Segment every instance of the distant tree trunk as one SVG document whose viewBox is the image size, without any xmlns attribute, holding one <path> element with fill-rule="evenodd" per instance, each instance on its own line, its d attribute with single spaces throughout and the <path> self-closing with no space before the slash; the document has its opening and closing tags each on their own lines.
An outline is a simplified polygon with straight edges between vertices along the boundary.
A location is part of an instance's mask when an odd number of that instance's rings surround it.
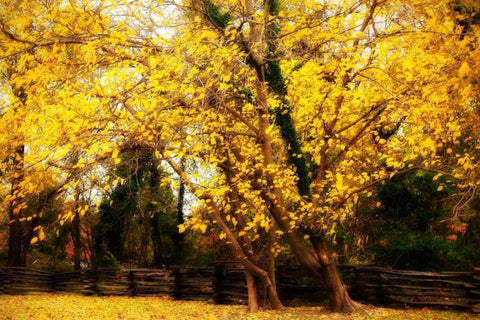
<svg viewBox="0 0 480 320">
<path fill-rule="evenodd" d="M 105 228 L 101 218 L 99 222 L 95 227 L 93 233 L 92 257 L 93 267 L 103 267 L 105 264 L 106 245 L 105 242 Z"/>
<path fill-rule="evenodd" d="M 177 212 L 177 220 L 178 224 L 183 224 L 184 222 L 184 201 L 185 189 L 185 185 L 180 179 L 179 191 L 178 191 Z M 183 234 L 179 234 L 177 239 L 176 246 L 178 250 L 182 244 L 183 238 Z M 181 165 L 182 170 L 185 170 L 185 161 L 186 160 L 182 159 Z"/>
<path fill-rule="evenodd" d="M 77 209 L 78 209 L 77 200 L 78 202 L 78 196 L 75 200 L 74 214 L 74 218 L 72 224 L 72 234 L 74 249 L 74 270 L 79 271 L 81 268 L 81 253 L 82 247 L 81 243 L 80 222 L 80 215 Z"/>
<path fill-rule="evenodd" d="M 160 227 L 159 218 L 162 213 L 160 212 L 155 212 L 153 218 L 151 219 L 152 231 L 151 235 L 153 248 L 153 265 L 157 267 L 164 265 L 165 263 L 163 256 L 162 232 Z"/>
<path fill-rule="evenodd" d="M 22 236 L 22 225 L 17 216 L 18 215 L 12 214 L 13 209 L 10 209 L 9 216 L 10 221 L 9 228 L 8 253 L 7 265 L 13 267 L 23 267 L 25 266 L 22 261 L 22 240 L 21 242 Z"/>
<path fill-rule="evenodd" d="M 185 183 L 180 178 L 179 190 L 178 188 L 177 209 L 177 225 L 185 223 L 184 216 L 184 205 L 185 187 Z M 184 238 L 184 234 L 177 231 L 172 238 L 174 244 L 175 250 L 172 259 L 175 263 L 179 261 L 182 250 Z M 180 162 L 180 170 L 185 171 L 186 164 L 185 162 L 185 158 L 182 158 Z"/>
<path fill-rule="evenodd" d="M 141 226 L 140 231 L 141 229 L 140 242 L 140 264 L 144 266 L 145 267 L 147 267 L 149 263 L 148 254 L 148 250 L 150 239 L 150 234 L 151 220 L 148 215 L 148 212 L 140 212 L 141 216 L 140 218 L 141 220 Z"/>
<path fill-rule="evenodd" d="M 12 179 L 11 186 L 11 196 L 14 197 L 9 206 L 9 218 L 10 222 L 9 226 L 8 253 L 7 265 L 14 267 L 24 267 L 26 264 L 26 258 L 22 260 L 22 251 L 23 225 L 20 219 L 22 216 L 22 200 L 19 196 L 19 184 L 23 178 L 25 146 L 21 145 L 17 147 L 13 156 L 12 166 L 16 176 Z M 28 247 L 23 249 L 28 251 Z"/>
</svg>

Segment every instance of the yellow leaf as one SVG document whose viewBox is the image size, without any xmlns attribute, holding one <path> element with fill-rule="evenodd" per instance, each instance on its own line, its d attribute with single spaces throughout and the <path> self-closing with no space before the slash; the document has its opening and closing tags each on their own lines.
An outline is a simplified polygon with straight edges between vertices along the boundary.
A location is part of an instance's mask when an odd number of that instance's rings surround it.
<svg viewBox="0 0 480 320">
<path fill-rule="evenodd" d="M 177 226 L 178 228 L 179 233 L 181 233 L 185 232 L 186 229 L 184 224 L 181 224 Z"/>
<path fill-rule="evenodd" d="M 462 78 L 470 72 L 470 68 L 467 62 L 463 62 L 458 71 L 459 77 Z"/>
<path fill-rule="evenodd" d="M 438 191 L 442 191 L 444 187 L 442 186 L 444 185 L 442 185 L 438 187 L 437 190 Z"/>
<path fill-rule="evenodd" d="M 32 238 L 30 243 L 33 244 L 37 242 L 38 241 L 38 237 L 34 237 Z"/>
<path fill-rule="evenodd" d="M 39 238 L 39 240 L 43 241 L 45 238 L 45 234 L 43 230 L 44 229 L 40 230 L 38 238 Z"/>
</svg>

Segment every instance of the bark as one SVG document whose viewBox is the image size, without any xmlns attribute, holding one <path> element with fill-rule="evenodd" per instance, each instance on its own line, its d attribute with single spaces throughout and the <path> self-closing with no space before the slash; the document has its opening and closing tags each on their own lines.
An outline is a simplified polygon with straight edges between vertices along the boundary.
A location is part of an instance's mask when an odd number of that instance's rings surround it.
<svg viewBox="0 0 480 320">
<path fill-rule="evenodd" d="M 332 253 L 326 241 L 321 237 L 311 237 L 311 242 L 320 262 L 321 266 L 320 272 L 321 282 L 328 295 L 331 310 L 345 312 L 352 312 L 360 307 L 360 304 L 352 300 L 349 295 L 346 288 L 341 279 L 337 268 L 336 261 L 332 256 Z"/>
<path fill-rule="evenodd" d="M 254 276 L 251 272 L 247 271 L 245 272 L 246 276 L 247 285 L 248 293 L 248 308 L 249 312 L 254 312 L 258 311 L 259 307 L 258 300 L 258 289 L 256 280 Z"/>
<path fill-rule="evenodd" d="M 273 251 L 272 253 L 272 250 L 276 242 L 276 228 L 272 225 L 267 235 L 268 237 L 268 245 L 266 254 L 267 256 L 267 269 L 269 273 L 273 285 L 276 286 L 276 282 L 275 261 L 275 255 Z"/>
</svg>

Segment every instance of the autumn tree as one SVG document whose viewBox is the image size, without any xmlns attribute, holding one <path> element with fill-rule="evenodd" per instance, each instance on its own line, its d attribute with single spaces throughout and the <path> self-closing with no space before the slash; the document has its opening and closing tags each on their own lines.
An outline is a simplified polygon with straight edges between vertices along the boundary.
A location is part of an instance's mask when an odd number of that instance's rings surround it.
<svg viewBox="0 0 480 320">
<path fill-rule="evenodd" d="M 298 6 L 271 1 L 262 4 L 248 1 L 244 4 L 207 2 L 193 3 L 185 9 L 192 25 L 183 36 L 188 40 L 187 59 L 192 61 L 191 73 L 198 72 L 198 93 L 192 102 L 182 101 L 187 107 L 198 104 L 203 110 L 202 116 L 213 113 L 202 133 L 209 133 L 214 150 L 228 149 L 223 159 L 212 159 L 209 153 L 201 161 L 207 161 L 224 171 L 229 170 L 248 184 L 248 192 L 257 192 L 256 208 L 263 207 L 286 237 L 297 258 L 331 294 L 333 309 L 352 309 L 335 269 L 335 255 L 329 252 L 328 241 L 335 233 L 335 224 L 344 220 L 361 194 L 372 195 L 372 187 L 400 172 L 412 170 L 416 167 L 435 168 L 453 152 L 447 147 L 445 157 L 438 156 L 444 145 L 457 145 L 461 134 L 459 129 L 464 121 L 472 98 L 471 87 L 460 88 L 461 79 L 469 70 L 459 49 L 472 43 L 474 37 L 462 40 L 449 12 L 449 3 L 374 1 L 367 3 L 313 3 Z M 211 208 L 214 219 L 218 223 L 215 206 L 220 201 L 211 193 L 199 192 Z M 311 256 L 295 230 L 300 230 L 309 236 L 317 256 Z M 222 56 L 226 47 L 234 58 Z M 210 123 L 216 121 L 215 129 Z"/>
<path fill-rule="evenodd" d="M 143 1 L 94 3 L 78 1 L 58 2 L 59 6 L 39 1 L 31 12 L 25 1 L 19 1 L 17 6 L 5 5 L 2 33 L 3 41 L 14 46 L 2 48 L 2 69 L 7 55 L 16 53 L 23 62 L 14 68 L 15 85 L 24 87 L 29 99 L 25 105 L 34 108 L 23 130 L 37 138 L 28 140 L 30 165 L 56 168 L 58 177 L 76 168 L 86 172 L 102 162 L 121 164 L 121 154 L 136 144 L 142 144 L 170 166 L 210 214 L 204 219 L 192 219 L 185 224 L 201 231 L 214 228 L 230 244 L 237 258 L 245 267 L 248 282 L 250 310 L 258 309 L 257 285 L 264 286 L 269 306 L 281 309 L 272 264 L 258 259 L 259 233 L 270 236 L 272 253 L 277 254 L 280 249 L 274 237 L 282 236 L 297 260 L 326 290 L 333 310 L 350 312 L 358 306 L 349 297 L 336 269 L 336 255 L 330 248 L 335 236 L 335 226 L 345 220 L 360 196 L 370 197 L 375 186 L 398 174 L 419 167 L 435 171 L 444 163 L 453 164 L 448 173 L 467 187 L 476 184 L 475 154 L 453 152 L 459 144 L 463 126 L 469 126 L 473 135 L 478 118 L 472 110 L 478 55 L 474 55 L 478 32 L 473 25 L 467 34 L 458 26 L 449 1 L 414 0 L 328 1 Z M 83 151 L 73 169 L 66 161 L 68 151 L 80 147 Z M 39 34 L 25 26 L 23 15 L 37 19 L 36 25 L 46 26 Z M 196 163 L 197 170 L 185 170 L 181 162 Z M 16 17 L 18 26 L 7 22 L 6 14 Z"/>
</svg>

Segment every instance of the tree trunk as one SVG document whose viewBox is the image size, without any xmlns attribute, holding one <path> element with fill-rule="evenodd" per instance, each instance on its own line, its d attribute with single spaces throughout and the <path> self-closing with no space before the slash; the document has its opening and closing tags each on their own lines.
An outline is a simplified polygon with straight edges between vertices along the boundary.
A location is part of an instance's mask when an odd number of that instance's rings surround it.
<svg viewBox="0 0 480 320">
<path fill-rule="evenodd" d="M 360 304 L 351 299 L 341 278 L 337 268 L 336 259 L 332 257 L 332 253 L 326 241 L 321 236 L 314 236 L 310 238 L 314 249 L 318 257 L 318 260 L 321 266 L 320 273 L 321 280 L 317 282 L 323 286 L 327 293 L 331 310 L 345 312 L 351 312 L 359 308 Z"/>
<path fill-rule="evenodd" d="M 10 221 L 9 230 L 8 253 L 8 258 L 7 265 L 11 267 L 23 267 L 26 266 L 22 264 L 22 240 L 21 242 L 22 236 L 22 225 L 17 216 L 10 213 L 9 216 Z"/>
<path fill-rule="evenodd" d="M 14 267 L 25 267 L 25 262 L 22 258 L 22 251 L 23 225 L 21 221 L 20 222 L 22 207 L 22 199 L 18 198 L 19 184 L 23 178 L 24 174 L 24 160 L 25 148 L 23 144 L 17 147 L 13 156 L 13 170 L 17 175 L 11 180 L 11 195 L 13 198 L 9 206 L 9 221 L 10 219 L 9 229 L 8 254 L 7 265 Z"/>
<path fill-rule="evenodd" d="M 178 194 L 177 201 L 177 225 L 183 224 L 185 222 L 184 217 L 184 202 L 185 188 L 185 184 L 181 178 L 179 184 Z M 171 259 L 173 263 L 177 263 L 181 260 L 181 256 L 184 239 L 184 233 L 179 233 L 177 228 L 177 232 L 173 235 L 172 239 L 174 243 L 175 250 Z M 180 159 L 180 168 L 183 172 L 185 169 L 185 158 Z"/>
<path fill-rule="evenodd" d="M 155 212 L 153 217 L 151 221 L 152 227 L 152 231 L 151 235 L 153 248 L 153 260 L 154 266 L 158 267 L 163 265 L 165 262 L 163 258 L 162 241 L 162 233 L 159 224 L 159 217 L 161 213 L 159 212 Z"/>
<path fill-rule="evenodd" d="M 75 214 L 72 225 L 72 234 L 74 249 L 74 270 L 78 272 L 81 268 L 81 245 L 80 224 L 80 215 L 77 209 L 78 209 L 78 203 L 77 205 L 78 197 L 75 201 Z"/>
<path fill-rule="evenodd" d="M 282 218 L 286 216 L 279 207 L 271 206 L 270 211 L 277 224 L 284 233 L 287 241 L 294 255 L 298 261 L 310 274 L 313 278 L 315 282 L 322 286 L 325 290 L 329 301 L 329 305 L 332 311 L 341 312 L 351 312 L 359 308 L 361 305 L 353 301 L 350 297 L 342 281 L 338 272 L 335 260 L 325 240 L 319 237 L 310 237 L 315 253 L 313 255 L 300 239 L 299 235 L 295 231 L 290 229 L 289 223 L 287 219 Z"/>
<path fill-rule="evenodd" d="M 259 307 L 258 300 L 258 289 L 256 280 L 253 274 L 248 271 L 245 271 L 248 293 L 248 308 L 249 312 L 254 312 L 258 311 Z"/>
<path fill-rule="evenodd" d="M 145 267 L 149 266 L 148 265 L 148 249 L 150 237 L 150 219 L 148 215 L 148 212 L 144 212 L 140 211 L 141 217 L 141 224 L 140 253 L 140 264 Z"/>
<path fill-rule="evenodd" d="M 266 268 L 272 283 L 272 287 L 273 285 L 276 289 L 276 280 L 275 255 L 273 251 L 271 250 L 273 249 L 276 242 L 276 228 L 272 225 L 268 233 L 267 234 L 268 240 L 268 244 L 266 250 L 266 256 L 267 266 Z"/>
</svg>

